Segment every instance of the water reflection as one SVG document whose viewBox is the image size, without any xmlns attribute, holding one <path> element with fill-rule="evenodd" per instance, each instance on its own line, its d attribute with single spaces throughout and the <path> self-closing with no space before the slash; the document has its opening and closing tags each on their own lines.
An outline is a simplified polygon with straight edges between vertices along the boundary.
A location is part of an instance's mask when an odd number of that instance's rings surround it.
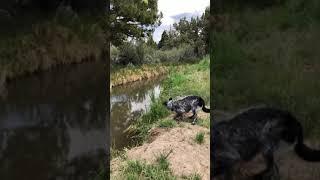
<svg viewBox="0 0 320 180">
<path fill-rule="evenodd" d="M 110 102 L 111 104 L 111 134 L 112 144 L 115 149 L 121 149 L 125 147 L 130 146 L 132 142 L 129 135 L 123 131 L 140 115 L 148 110 L 151 103 L 151 98 L 154 94 L 154 98 L 158 98 L 160 94 L 161 82 L 165 77 L 161 77 L 156 79 L 145 81 L 141 81 L 129 84 L 124 86 L 116 87 L 112 89 Z"/>
<path fill-rule="evenodd" d="M 7 87 L 7 94 L 0 99 L 0 175 L 1 179 L 15 180 L 28 179 L 36 180 L 57 179 L 88 179 L 94 175 L 102 163 L 106 163 L 108 146 L 106 147 L 107 142 L 106 111 L 106 103 L 107 101 L 105 79 L 105 67 L 98 63 L 87 63 L 81 65 L 59 68 L 50 72 L 39 73 L 10 83 Z"/>
</svg>

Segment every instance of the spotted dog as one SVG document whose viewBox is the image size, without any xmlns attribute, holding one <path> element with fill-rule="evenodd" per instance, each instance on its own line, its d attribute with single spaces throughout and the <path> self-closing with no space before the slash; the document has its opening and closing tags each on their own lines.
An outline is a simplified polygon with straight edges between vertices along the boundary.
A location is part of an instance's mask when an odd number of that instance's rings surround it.
<svg viewBox="0 0 320 180">
<path fill-rule="evenodd" d="M 320 161 L 320 151 L 311 149 L 304 144 L 303 131 L 302 126 L 289 112 L 277 109 L 265 107 L 261 107 L 259 108 L 252 108 L 236 115 L 228 121 L 220 121 L 213 125 L 212 136 L 211 134 L 212 141 L 211 156 L 213 160 L 213 177 L 211 178 L 221 177 L 227 180 L 233 179 L 234 171 L 237 163 L 249 161 L 261 153 L 265 159 L 266 169 L 252 177 L 257 180 L 274 179 L 279 179 L 279 171 L 274 159 L 274 153 L 278 148 L 279 143 L 281 140 L 290 144 L 295 144 L 294 149 L 297 155 L 304 160 L 313 162 Z"/>
<path fill-rule="evenodd" d="M 202 107 L 202 110 L 207 113 L 211 112 L 209 108 L 208 110 L 205 106 L 205 102 L 201 97 L 197 96 L 187 96 L 185 97 L 180 99 L 174 100 L 171 98 L 169 98 L 169 101 L 164 102 L 163 105 L 164 105 L 170 110 L 176 112 L 176 117 L 175 115 L 174 119 L 182 118 L 184 113 L 188 113 L 191 109 L 193 114 L 190 118 L 193 119 L 192 125 L 194 125 L 195 124 L 197 119 L 197 115 L 196 111 L 198 107 Z"/>
</svg>

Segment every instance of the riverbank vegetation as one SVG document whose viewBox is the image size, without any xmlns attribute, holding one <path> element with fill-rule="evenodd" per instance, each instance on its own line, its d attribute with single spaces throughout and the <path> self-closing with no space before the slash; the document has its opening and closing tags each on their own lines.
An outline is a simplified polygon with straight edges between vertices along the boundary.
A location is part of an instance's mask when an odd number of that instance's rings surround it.
<svg viewBox="0 0 320 180">
<path fill-rule="evenodd" d="M 207 107 L 210 103 L 210 94 L 209 90 L 210 82 L 210 60 L 208 56 L 207 56 L 197 63 L 195 64 L 187 64 L 181 67 L 172 67 L 171 71 L 168 73 L 168 77 L 164 81 L 162 87 L 163 87 L 159 98 L 157 99 L 153 98 L 151 106 L 149 111 L 141 116 L 135 123 L 131 125 L 128 129 L 133 135 L 133 139 L 137 145 L 142 143 L 148 139 L 149 135 L 150 129 L 157 126 L 170 127 L 174 127 L 175 124 L 165 119 L 169 114 L 169 109 L 168 111 L 164 105 L 163 107 L 163 102 L 168 100 L 170 97 L 174 97 L 188 95 L 197 95 L 202 97 L 205 100 Z M 199 118 L 196 124 L 209 128 L 210 123 L 210 119 L 203 119 Z"/>
<path fill-rule="evenodd" d="M 149 65 L 145 64 L 147 65 L 135 66 L 128 66 L 124 68 L 120 68 L 120 69 L 112 73 L 110 79 L 111 79 L 110 86 L 113 87 L 113 86 L 117 86 L 141 80 L 145 80 L 151 78 L 157 77 L 161 75 L 163 75 L 168 72 L 170 67 L 168 66 L 163 65 L 159 64 L 153 65 Z"/>
<path fill-rule="evenodd" d="M 218 1 L 214 7 L 216 9 L 213 20 L 214 23 L 212 33 L 213 35 L 211 41 L 213 45 L 212 53 L 213 73 L 212 80 L 215 84 L 212 99 L 213 99 L 217 109 L 227 111 L 235 112 L 240 109 L 255 105 L 262 104 L 273 106 L 288 110 L 294 114 L 304 125 L 306 135 L 310 138 L 315 138 L 320 136 L 320 115 L 318 108 L 320 101 L 319 91 L 320 83 L 318 76 L 320 71 L 319 50 L 320 45 L 318 40 L 320 36 L 320 5 L 319 1 L 313 0 L 308 1 L 296 0 L 270 1 L 229 1 Z"/>
<path fill-rule="evenodd" d="M 66 4 L 62 2 L 54 1 L 49 1 L 45 3 L 41 3 L 31 0 L 28 1 L 7 3 L 6 9 L 1 9 L 0 20 L 1 24 L 7 24 L 1 28 L 0 55 L 0 76 L 3 81 L 12 79 L 16 77 L 32 73 L 43 70 L 47 70 L 51 68 L 59 65 L 76 63 L 101 59 L 102 53 L 105 47 L 105 35 L 101 25 L 103 12 L 98 4 L 99 0 L 95 1 L 97 4 L 86 7 L 82 7 L 83 1 L 75 2 L 71 4 Z"/>
</svg>

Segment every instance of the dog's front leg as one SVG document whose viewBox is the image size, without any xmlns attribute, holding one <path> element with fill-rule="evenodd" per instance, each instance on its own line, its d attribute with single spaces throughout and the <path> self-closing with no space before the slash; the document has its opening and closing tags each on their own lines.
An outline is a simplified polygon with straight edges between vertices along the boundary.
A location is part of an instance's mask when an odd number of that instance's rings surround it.
<svg viewBox="0 0 320 180">
<path fill-rule="evenodd" d="M 182 114 L 180 113 L 176 113 L 175 117 L 174 118 L 178 123 L 182 118 Z"/>
</svg>

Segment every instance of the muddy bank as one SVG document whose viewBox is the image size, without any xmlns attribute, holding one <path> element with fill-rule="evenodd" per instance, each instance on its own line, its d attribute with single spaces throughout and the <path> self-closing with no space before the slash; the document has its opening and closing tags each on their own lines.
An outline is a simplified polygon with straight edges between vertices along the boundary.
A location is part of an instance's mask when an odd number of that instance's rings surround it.
<svg viewBox="0 0 320 180">
<path fill-rule="evenodd" d="M 115 158 L 111 161 L 111 175 L 112 179 L 121 179 L 121 170 L 126 164 L 126 160 L 137 160 L 148 164 L 152 164 L 160 154 L 167 154 L 167 159 L 169 163 L 169 167 L 173 174 L 175 176 L 179 179 L 183 176 L 189 176 L 195 174 L 197 174 L 201 176 L 203 180 L 209 180 L 210 174 L 210 129 L 197 125 L 191 125 L 190 122 L 182 122 L 173 128 L 160 128 L 156 127 L 151 129 L 149 141 L 140 146 L 131 149 L 124 152 L 127 159 L 123 159 L 119 157 Z M 198 144 L 195 140 L 196 135 L 202 131 L 204 134 L 204 141 L 202 144 Z M 208 115 L 199 112 L 201 118 L 202 117 L 208 118 Z M 168 118 L 172 118 L 172 114 L 171 116 Z"/>
</svg>

